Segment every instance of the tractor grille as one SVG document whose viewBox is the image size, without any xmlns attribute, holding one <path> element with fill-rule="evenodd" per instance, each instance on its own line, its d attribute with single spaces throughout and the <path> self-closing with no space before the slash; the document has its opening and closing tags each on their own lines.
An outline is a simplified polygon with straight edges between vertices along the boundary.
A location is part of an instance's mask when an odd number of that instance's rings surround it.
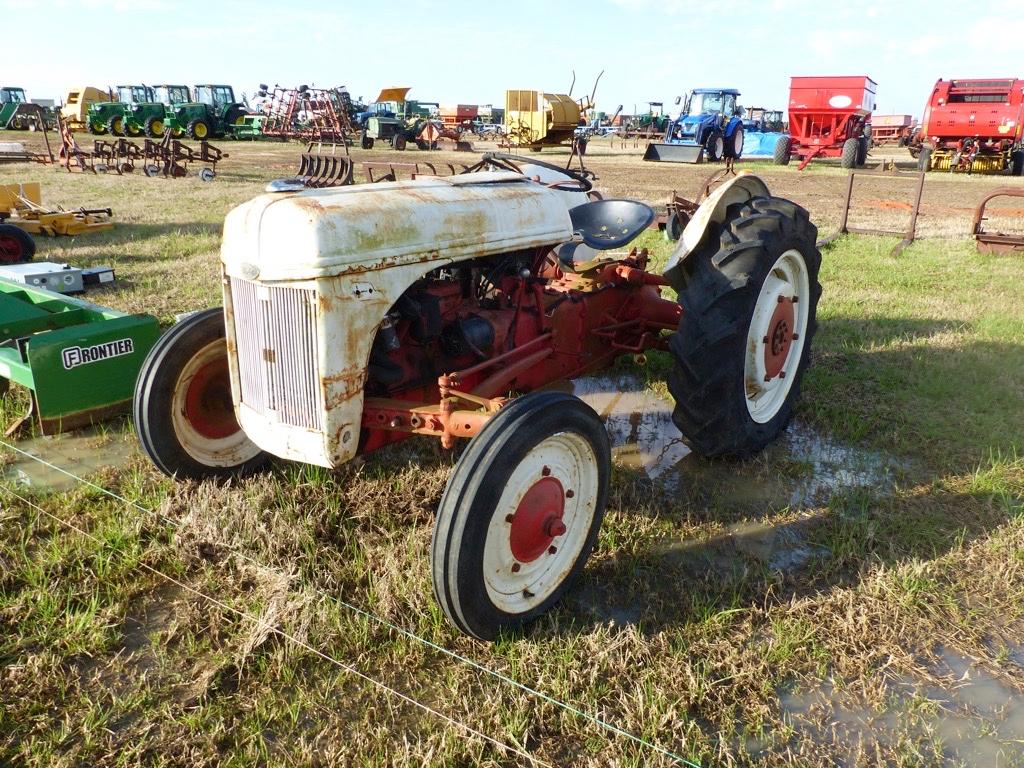
<svg viewBox="0 0 1024 768">
<path fill-rule="evenodd" d="M 316 290 L 265 286 L 236 278 L 230 278 L 230 292 L 234 318 L 241 396 L 242 402 L 258 412 L 266 414 L 274 413 L 280 423 L 321 431 L 323 402 L 318 365 L 317 297 Z"/>
</svg>

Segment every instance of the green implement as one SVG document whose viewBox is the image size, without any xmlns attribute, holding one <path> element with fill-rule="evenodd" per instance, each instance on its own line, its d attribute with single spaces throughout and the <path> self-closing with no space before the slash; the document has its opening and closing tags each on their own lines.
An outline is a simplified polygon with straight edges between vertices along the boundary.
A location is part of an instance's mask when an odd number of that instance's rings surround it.
<svg viewBox="0 0 1024 768">
<path fill-rule="evenodd" d="M 109 417 L 127 409 L 130 405 L 139 368 L 160 334 L 158 321 L 150 315 L 130 315 L 61 294 L 0 278 L 0 376 L 33 391 L 32 406 L 37 414 L 41 432 L 47 435 L 80 427 Z"/>
</svg>

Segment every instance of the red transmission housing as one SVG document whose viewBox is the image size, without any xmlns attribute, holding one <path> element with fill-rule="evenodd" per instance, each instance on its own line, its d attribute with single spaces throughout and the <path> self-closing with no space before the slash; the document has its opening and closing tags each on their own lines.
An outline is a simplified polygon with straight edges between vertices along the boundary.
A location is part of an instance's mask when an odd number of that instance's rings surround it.
<svg viewBox="0 0 1024 768">
<path fill-rule="evenodd" d="M 868 76 L 802 76 L 791 78 L 789 110 L 790 153 L 802 159 L 801 169 L 815 157 L 841 157 L 844 142 L 861 137 L 866 126 L 871 125 L 871 113 L 875 108 L 876 83 Z"/>
</svg>

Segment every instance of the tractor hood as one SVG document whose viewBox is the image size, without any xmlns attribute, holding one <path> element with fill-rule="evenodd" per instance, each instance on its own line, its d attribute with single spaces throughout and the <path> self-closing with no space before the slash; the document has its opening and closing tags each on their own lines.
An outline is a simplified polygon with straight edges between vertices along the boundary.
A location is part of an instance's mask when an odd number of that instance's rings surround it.
<svg viewBox="0 0 1024 768">
<path fill-rule="evenodd" d="M 295 281 L 362 273 L 421 263 L 424 272 L 463 259 L 567 242 L 573 236 L 568 210 L 575 202 L 575 196 L 553 190 L 511 172 L 483 172 L 449 177 L 422 177 L 417 180 L 366 184 L 330 189 L 264 194 L 230 211 L 225 221 L 221 257 L 227 275 L 261 281 Z"/>
</svg>

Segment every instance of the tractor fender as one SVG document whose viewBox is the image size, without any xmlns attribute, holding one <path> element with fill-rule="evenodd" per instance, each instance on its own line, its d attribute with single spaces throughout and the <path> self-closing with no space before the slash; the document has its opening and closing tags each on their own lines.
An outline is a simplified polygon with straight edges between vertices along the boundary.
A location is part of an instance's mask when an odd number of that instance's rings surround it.
<svg viewBox="0 0 1024 768">
<path fill-rule="evenodd" d="M 741 125 L 741 120 L 736 117 L 732 117 L 728 122 L 725 128 L 724 133 L 725 137 L 731 137 L 734 133 L 737 127 Z"/>
<path fill-rule="evenodd" d="M 764 181 L 749 171 L 741 171 L 734 177 L 717 188 L 704 200 L 683 231 L 678 244 L 663 271 L 663 275 L 668 278 L 671 284 L 679 290 L 683 284 L 680 268 L 690 254 L 697 250 L 705 240 L 711 224 L 719 224 L 724 221 L 726 209 L 729 205 L 739 202 L 746 202 L 755 197 L 768 197 L 770 193 Z"/>
</svg>

